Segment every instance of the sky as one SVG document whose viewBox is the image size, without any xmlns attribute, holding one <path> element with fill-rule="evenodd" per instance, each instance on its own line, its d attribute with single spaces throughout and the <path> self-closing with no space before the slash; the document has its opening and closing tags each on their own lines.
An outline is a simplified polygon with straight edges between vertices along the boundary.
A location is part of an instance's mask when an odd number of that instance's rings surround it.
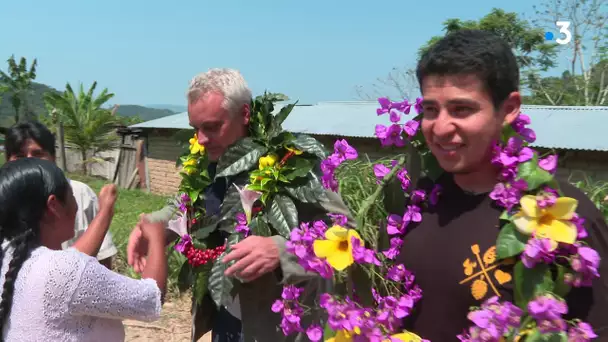
<svg viewBox="0 0 608 342">
<path fill-rule="evenodd" d="M 428 1 L 386 0 L 309 0 L 305 1 L 273 0 L 173 1 L 141 0 L 120 1 L 116 0 L 93 1 L 73 0 L 20 0 L 4 2 L 0 10 L 0 60 L 5 60 L 12 55 L 38 59 L 38 76 L 36 81 L 63 90 L 67 81 L 74 86 L 82 83 L 88 88 L 93 81 L 98 81 L 98 89 L 107 88 L 116 95 L 111 103 L 148 105 L 153 104 L 185 105 L 185 95 L 190 79 L 198 73 L 217 67 L 237 68 L 241 71 L 255 94 L 259 94 L 266 90 L 285 93 L 292 99 L 308 104 L 324 101 L 348 101 L 357 99 L 355 86 L 367 88 L 378 78 L 387 75 L 392 68 L 414 67 L 416 60 L 416 52 L 430 37 L 442 34 L 442 22 L 448 18 L 479 19 L 496 7 L 519 13 L 533 13 L 532 5 L 539 0 L 432 0 Z M 0 68 L 5 69 L 6 63 L 0 63 Z"/>
</svg>

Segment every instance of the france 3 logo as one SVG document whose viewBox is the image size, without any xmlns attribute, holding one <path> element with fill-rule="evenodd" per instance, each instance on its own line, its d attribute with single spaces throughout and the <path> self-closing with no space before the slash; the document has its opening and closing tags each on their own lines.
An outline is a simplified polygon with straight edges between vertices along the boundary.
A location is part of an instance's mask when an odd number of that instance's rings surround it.
<svg viewBox="0 0 608 342">
<path fill-rule="evenodd" d="M 556 44 L 564 45 L 568 44 L 572 39 L 572 34 L 570 30 L 571 21 L 556 21 L 556 26 L 559 30 L 559 34 L 562 35 L 556 38 L 553 32 L 549 31 L 545 32 L 545 38 L 547 41 L 551 41 L 555 40 Z"/>
</svg>

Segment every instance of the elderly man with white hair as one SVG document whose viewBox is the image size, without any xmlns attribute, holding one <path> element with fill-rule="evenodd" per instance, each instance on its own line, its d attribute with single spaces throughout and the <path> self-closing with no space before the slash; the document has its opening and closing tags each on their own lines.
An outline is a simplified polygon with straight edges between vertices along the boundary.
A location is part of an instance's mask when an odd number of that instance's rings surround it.
<svg viewBox="0 0 608 342">
<path fill-rule="evenodd" d="M 227 275 L 237 275 L 247 283 L 240 287 L 234 303 L 227 307 L 216 308 L 211 299 L 207 298 L 194 311 L 192 340 L 196 341 L 208 331 L 213 330 L 213 342 L 251 341 L 271 342 L 307 340 L 304 334 L 285 337 L 278 327 L 281 317 L 271 311 L 272 302 L 281 297 L 282 284 L 297 281 L 299 286 L 305 286 L 310 294 L 319 290 L 321 281 L 316 274 L 305 272 L 293 256 L 285 251 L 286 239 L 278 235 L 269 237 L 250 236 L 241 241 L 233 251 L 226 255 L 225 260 L 237 260 L 238 268 L 230 267 L 227 271 Z M 204 145 L 210 160 L 209 175 L 214 179 L 217 162 L 229 147 L 247 135 L 250 118 L 251 92 L 242 76 L 236 69 L 212 69 L 207 72 L 198 75 L 192 80 L 188 93 L 188 115 L 191 126 L 195 129 L 200 144 Z M 319 202 L 318 206 L 309 206 L 299 212 L 300 221 L 310 221 L 330 213 L 349 215 L 348 210 L 341 199 L 334 192 L 327 192 L 327 198 Z M 206 214 L 210 216 L 219 213 L 225 193 L 234 180 L 216 176 L 212 185 L 205 189 Z M 146 255 L 139 230 L 136 226 L 131 234 L 127 250 L 129 263 L 138 271 L 145 263 Z M 170 206 L 147 216 L 149 220 L 169 222 L 176 210 Z M 173 241 L 178 237 L 167 230 L 168 241 Z"/>
</svg>

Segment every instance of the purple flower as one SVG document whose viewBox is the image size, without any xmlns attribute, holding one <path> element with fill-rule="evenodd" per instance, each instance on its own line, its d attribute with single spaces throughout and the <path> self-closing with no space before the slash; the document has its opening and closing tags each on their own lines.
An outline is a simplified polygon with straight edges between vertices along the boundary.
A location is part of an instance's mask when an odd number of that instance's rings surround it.
<svg viewBox="0 0 608 342">
<path fill-rule="evenodd" d="M 512 137 L 508 140 L 507 145 L 501 152 L 499 156 L 501 162 L 503 166 L 507 167 L 522 163 L 532 159 L 534 155 L 533 150 L 527 147 L 523 147 L 523 142 L 520 138 L 516 137 Z"/>
<path fill-rule="evenodd" d="M 390 121 L 393 123 L 399 123 L 399 122 L 401 119 L 401 113 L 397 112 L 399 111 L 391 110 L 390 113 Z"/>
<path fill-rule="evenodd" d="M 403 99 L 405 100 L 401 102 L 395 102 L 391 103 L 391 107 L 397 110 L 406 114 L 409 114 L 412 104 L 409 103 L 407 99 Z"/>
<path fill-rule="evenodd" d="M 577 254 L 573 256 L 570 262 L 572 269 L 576 273 L 568 279 L 568 283 L 576 287 L 587 287 L 591 286 L 594 279 L 599 278 L 598 268 L 600 263 L 600 257 L 596 250 L 589 247 L 582 246 L 577 248 Z"/>
<path fill-rule="evenodd" d="M 180 196 L 179 210 L 184 213 L 187 212 L 188 208 L 189 203 L 190 205 L 191 200 L 188 194 L 184 193 L 183 192 Z"/>
<path fill-rule="evenodd" d="M 357 152 L 353 147 L 348 144 L 346 140 L 342 139 L 335 141 L 334 148 L 334 155 L 338 156 L 338 157 L 340 161 L 349 160 L 353 160 L 357 158 L 358 157 L 358 153 Z"/>
<path fill-rule="evenodd" d="M 388 113 L 391 108 L 391 102 L 388 98 L 382 97 L 383 98 L 378 98 L 378 101 L 381 107 L 377 109 L 377 115 L 382 115 Z"/>
<path fill-rule="evenodd" d="M 548 172 L 552 174 L 554 174 L 557 168 L 557 164 L 558 160 L 557 155 L 550 155 L 540 160 L 539 161 L 539 167 Z"/>
<path fill-rule="evenodd" d="M 530 124 L 530 119 L 527 115 L 519 114 L 512 124 L 513 129 L 527 142 L 532 143 L 536 140 L 535 132 L 531 129 L 524 127 Z"/>
<path fill-rule="evenodd" d="M 523 180 L 518 180 L 509 184 L 501 183 L 497 183 L 494 188 L 489 197 L 497 202 L 497 204 L 509 210 L 515 205 L 519 203 L 523 191 L 527 190 L 527 183 Z"/>
<path fill-rule="evenodd" d="M 408 205 L 405 213 L 403 217 L 403 220 L 407 222 L 421 222 L 422 218 L 419 207 L 415 205 Z"/>
<path fill-rule="evenodd" d="M 438 202 L 439 196 L 441 192 L 442 188 L 442 186 L 438 184 L 435 184 L 433 188 L 429 197 L 429 201 L 431 205 L 435 206 Z"/>
<path fill-rule="evenodd" d="M 249 234 L 250 230 L 247 224 L 247 218 L 245 214 L 240 212 L 238 213 L 237 213 L 235 218 L 237 223 L 235 227 L 235 231 L 239 233 L 243 233 L 246 238 Z"/>
<path fill-rule="evenodd" d="M 584 226 L 585 219 L 579 216 L 577 215 L 579 214 L 574 213 L 574 215 L 572 219 L 571 220 L 575 225 L 577 229 L 577 239 L 579 240 L 584 239 L 588 237 L 588 234 L 585 227 Z"/>
<path fill-rule="evenodd" d="M 387 219 L 387 233 L 390 235 L 397 235 L 397 234 L 401 235 L 405 233 L 405 229 L 407 225 L 407 222 L 404 222 L 403 218 L 397 215 L 393 214 L 391 214 Z"/>
<path fill-rule="evenodd" d="M 381 182 L 388 173 L 390 173 L 391 169 L 390 169 L 386 166 L 382 164 L 375 164 L 373 168 L 375 176 L 376 176 L 377 180 L 377 184 L 380 184 Z"/>
<path fill-rule="evenodd" d="M 411 138 L 411 137 L 415 136 L 419 128 L 419 122 L 415 120 L 411 120 L 405 123 L 403 129 L 406 134 Z"/>
<path fill-rule="evenodd" d="M 487 300 L 482 304 L 480 309 L 473 311 L 468 314 L 468 319 L 474 323 L 474 326 L 470 327 L 467 333 L 457 336 L 462 341 L 499 341 L 510 329 L 519 327 L 522 313 L 521 309 L 509 302 L 500 303 L 497 295 Z"/>
<path fill-rule="evenodd" d="M 594 332 L 590 324 L 583 322 L 578 321 L 576 325 L 571 327 L 568 332 L 568 342 L 585 342 L 590 341 L 598 337 Z"/>
<path fill-rule="evenodd" d="M 423 98 L 417 98 L 414 106 L 416 111 L 418 114 L 422 113 L 423 108 L 422 105 Z"/>
<path fill-rule="evenodd" d="M 413 284 L 415 278 L 413 273 L 406 269 L 404 265 L 400 264 L 397 264 L 391 267 L 390 267 L 387 273 L 387 278 L 394 281 L 399 283 L 403 283 L 405 289 L 409 289 Z"/>
<path fill-rule="evenodd" d="M 394 145 L 398 147 L 402 147 L 405 145 L 405 141 L 402 135 L 402 126 L 397 124 L 392 124 L 391 126 L 387 127 L 383 125 L 376 125 L 375 131 L 376 135 L 380 140 L 383 147 L 388 147 Z"/>
<path fill-rule="evenodd" d="M 566 322 L 562 319 L 562 315 L 567 314 L 568 308 L 565 302 L 549 295 L 541 296 L 529 302 L 527 307 L 530 316 L 536 320 L 540 332 L 543 333 L 560 332 L 566 330 Z"/>
<path fill-rule="evenodd" d="M 403 240 L 397 237 L 394 237 L 390 239 L 390 245 L 389 249 L 382 252 L 387 258 L 393 260 L 399 255 L 403 241 Z"/>
<path fill-rule="evenodd" d="M 375 251 L 365 248 L 360 239 L 353 237 L 351 241 L 353 248 L 352 253 L 354 261 L 360 264 L 372 264 L 378 266 L 382 265 L 376 256 Z"/>
<path fill-rule="evenodd" d="M 292 230 L 290 238 L 286 243 L 286 251 L 296 256 L 299 264 L 307 271 L 312 271 L 318 273 L 321 277 L 329 279 L 333 276 L 333 268 L 323 259 L 318 258 L 314 253 L 313 244 L 316 239 L 323 238 L 328 226 L 322 221 L 315 221 L 312 225 L 305 222 L 301 223 L 299 227 Z"/>
<path fill-rule="evenodd" d="M 323 332 L 320 326 L 318 325 L 312 325 L 307 328 L 306 332 L 307 336 L 310 340 L 314 342 L 319 341 L 321 340 L 323 336 Z"/>
<path fill-rule="evenodd" d="M 331 218 L 334 225 L 344 226 L 347 224 L 348 220 L 347 216 L 342 214 L 338 214 L 330 213 L 327 215 Z M 324 223 L 321 221 L 317 221 L 313 224 L 319 224 Z M 321 229 L 326 229 L 326 226 L 323 224 L 324 227 Z"/>
<path fill-rule="evenodd" d="M 537 204 L 540 208 L 545 208 L 550 207 L 554 205 L 558 196 L 558 195 L 557 191 L 547 187 L 546 187 L 536 196 Z"/>
<path fill-rule="evenodd" d="M 396 175 L 398 180 L 400 180 L 402 189 L 406 192 L 409 187 L 411 182 L 409 178 L 407 170 L 405 168 L 400 170 L 399 170 Z"/>
<path fill-rule="evenodd" d="M 418 204 L 422 203 L 426 199 L 426 195 L 425 191 L 421 190 L 416 190 L 412 192 L 411 199 L 412 203 L 417 205 Z"/>
<path fill-rule="evenodd" d="M 183 235 L 180 239 L 180 240 L 174 247 L 174 249 L 178 252 L 183 254 L 191 245 L 192 247 L 192 240 L 190 236 L 191 235 Z"/>
<path fill-rule="evenodd" d="M 550 239 L 546 239 L 530 238 L 521 257 L 523 265 L 528 268 L 533 268 L 536 264 L 541 263 L 547 264 L 552 262 L 555 256 L 552 250 L 551 241 Z"/>
</svg>

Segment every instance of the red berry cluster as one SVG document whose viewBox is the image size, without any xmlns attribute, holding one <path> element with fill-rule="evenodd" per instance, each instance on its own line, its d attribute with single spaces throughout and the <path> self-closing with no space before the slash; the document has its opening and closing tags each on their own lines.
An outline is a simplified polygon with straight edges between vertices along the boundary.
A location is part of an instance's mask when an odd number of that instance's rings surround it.
<svg viewBox="0 0 608 342">
<path fill-rule="evenodd" d="M 204 249 L 206 250 L 197 249 L 190 245 L 184 253 L 188 260 L 189 264 L 195 267 L 203 265 L 218 258 L 225 250 L 225 246 L 220 246 L 213 249 Z"/>
</svg>

